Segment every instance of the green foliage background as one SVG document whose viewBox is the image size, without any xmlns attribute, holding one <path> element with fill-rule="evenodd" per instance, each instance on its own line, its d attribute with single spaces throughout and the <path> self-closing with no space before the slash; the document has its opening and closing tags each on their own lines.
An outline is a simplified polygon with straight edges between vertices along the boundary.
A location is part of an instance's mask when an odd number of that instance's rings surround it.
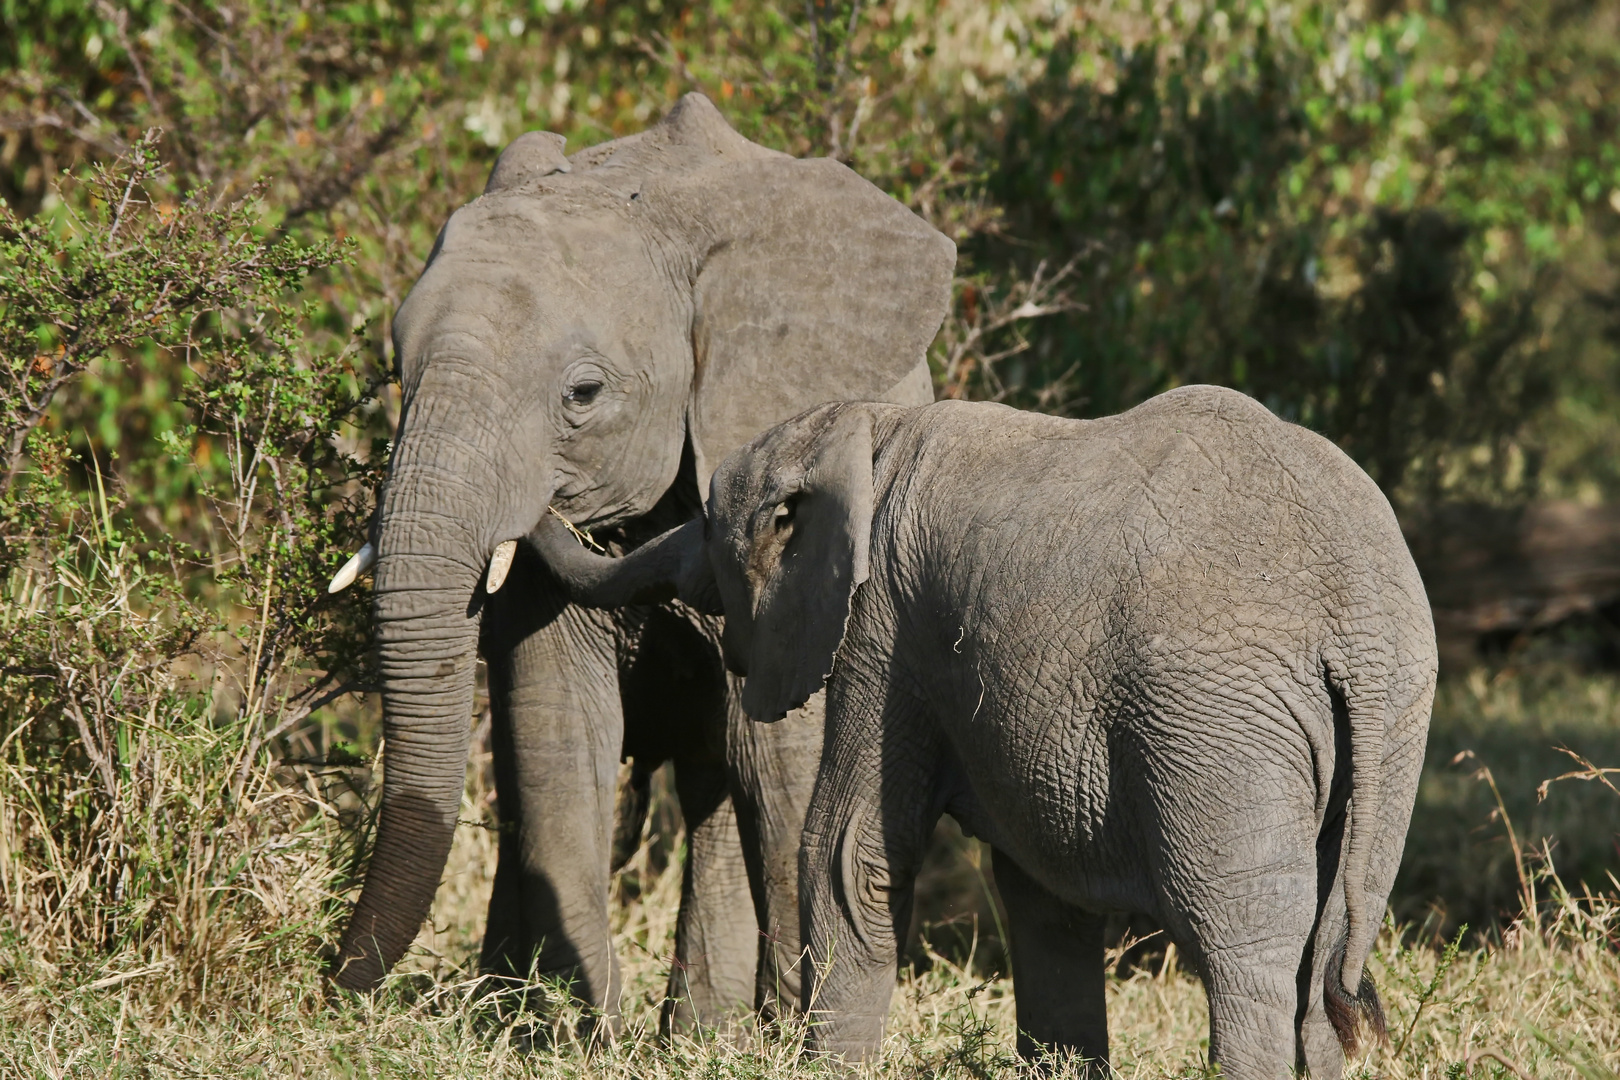
<svg viewBox="0 0 1620 1080">
<path fill-rule="evenodd" d="M 340 331 L 362 318 L 381 332 L 447 213 L 474 194 L 500 146 L 525 129 L 559 130 L 573 149 L 646 126 L 687 89 L 706 91 L 748 137 L 795 153 L 836 155 L 953 234 L 964 251 L 963 333 L 1040 265 L 1076 264 L 1062 285 L 1069 311 L 983 330 L 972 356 L 942 372 L 943 390 L 1081 415 L 1112 413 L 1171 385 L 1194 380 L 1233 384 L 1336 439 L 1403 503 L 1457 497 L 1513 501 L 1541 493 L 1606 501 L 1616 486 L 1616 235 L 1620 228 L 1620 151 L 1614 135 L 1620 76 L 1613 5 L 1146 3 L 757 2 L 604 4 L 575 0 L 390 3 L 129 4 L 5 0 L 6 40 L 0 44 L 0 194 L 21 213 L 51 212 L 57 171 L 117 153 L 148 126 L 159 126 L 174 188 L 228 199 L 264 178 L 265 228 L 357 241 L 353 260 L 317 285 L 323 324 Z M 156 360 L 124 380 L 90 380 L 70 421 L 108 449 L 165 430 L 173 373 Z"/>
<path fill-rule="evenodd" d="M 1105 415 L 1192 380 L 1231 384 L 1341 443 L 1405 510 L 1461 499 L 1507 505 L 1547 496 L 1600 504 L 1620 495 L 1620 5 L 1597 2 L 1125 0 L 885 0 L 639 0 L 0 0 L 0 470 L 0 890 L 15 936 L 0 928 L 0 985 L 40 958 L 175 957 L 195 993 L 232 957 L 323 941 L 365 842 L 367 764 L 346 744 L 363 713 L 344 695 L 366 688 L 364 595 L 326 596 L 323 583 L 359 541 L 398 407 L 386 326 L 448 214 L 477 194 L 501 146 L 530 128 L 564 133 L 570 151 L 647 126 L 688 90 L 706 92 L 742 133 L 770 147 L 841 158 L 958 241 L 956 303 L 932 351 L 938 391 L 1079 416 Z M 1457 884 L 1458 867 L 1422 862 L 1409 915 L 1438 895 L 1458 898 L 1449 915 L 1489 923 L 1517 896 L 1513 868 L 1497 859 L 1488 882 Z M 1613 813 L 1582 803 L 1592 836 L 1565 849 L 1599 881 Z M 1493 709 L 1456 689 L 1458 739 Z"/>
</svg>

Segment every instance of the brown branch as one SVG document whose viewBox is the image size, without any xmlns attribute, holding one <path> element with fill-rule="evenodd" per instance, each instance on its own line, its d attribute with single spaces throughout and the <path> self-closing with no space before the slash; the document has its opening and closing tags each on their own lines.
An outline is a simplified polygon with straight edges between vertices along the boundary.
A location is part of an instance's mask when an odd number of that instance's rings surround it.
<svg viewBox="0 0 1620 1080">
<path fill-rule="evenodd" d="M 75 680 L 70 676 L 68 683 L 69 695 L 66 699 L 65 706 L 74 720 L 87 756 L 101 774 L 109 796 L 116 796 L 117 788 L 116 774 L 110 762 L 98 744 L 76 698 L 72 693 L 72 685 Z"/>
<path fill-rule="evenodd" d="M 129 16 L 127 9 L 116 8 L 107 0 L 98 0 L 97 8 L 112 24 L 121 47 L 129 58 L 138 82 L 155 112 L 160 116 L 164 115 L 161 104 L 141 62 L 127 31 Z"/>
<path fill-rule="evenodd" d="M 376 159 L 393 146 L 408 128 L 423 103 L 421 98 L 416 98 L 404 113 L 388 123 L 376 134 L 363 142 L 360 147 L 345 154 L 345 164 L 308 185 L 300 184 L 300 197 L 287 212 L 283 219 L 283 228 L 308 215 L 327 211 L 348 195 L 370 170 Z"/>
<path fill-rule="evenodd" d="M 369 683 L 357 680 L 348 680 L 322 694 L 305 704 L 292 708 L 276 726 L 264 736 L 262 743 L 267 744 L 284 734 L 317 710 L 349 694 L 372 692 L 379 688 Z M 314 690 L 332 678 L 329 672 L 325 678 L 309 689 Z"/>
</svg>

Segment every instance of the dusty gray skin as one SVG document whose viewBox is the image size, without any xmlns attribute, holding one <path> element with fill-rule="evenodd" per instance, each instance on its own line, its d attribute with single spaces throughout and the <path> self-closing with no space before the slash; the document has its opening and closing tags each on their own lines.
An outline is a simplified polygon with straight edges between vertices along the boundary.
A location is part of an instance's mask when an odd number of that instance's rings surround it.
<svg viewBox="0 0 1620 1080">
<path fill-rule="evenodd" d="M 497 592 L 491 554 L 532 530 L 550 505 L 621 552 L 696 513 L 713 464 L 761 429 L 820 401 L 867 396 L 917 404 L 931 399 L 923 354 L 946 309 L 955 250 L 948 239 L 840 164 L 769 152 L 734 133 L 705 98 L 690 94 L 654 129 L 564 157 L 560 137 L 534 132 L 513 142 L 494 169 L 484 196 L 452 216 L 394 324 L 405 405 L 376 531 L 375 621 L 383 678 L 386 748 L 380 823 L 362 895 L 343 940 L 334 979 L 346 988 L 374 987 L 413 939 L 427 911 L 452 840 L 463 787 L 477 648 L 487 658 L 502 839 L 482 961 L 487 972 L 568 977 L 584 1002 L 614 1013 L 619 979 L 608 933 L 608 890 L 617 772 L 622 753 L 635 759 L 637 778 L 672 758 L 690 845 L 666 1022 L 680 1024 L 798 990 L 794 976 L 756 959 L 797 955 L 796 855 L 822 733 L 818 714 L 767 729 L 744 721 L 719 657 L 719 622 L 685 608 L 640 606 L 611 614 L 570 605 L 537 556 L 522 549 Z"/>
<path fill-rule="evenodd" d="M 748 675 L 743 701 L 752 717 L 775 721 L 827 682 L 827 738 L 801 850 L 801 932 L 817 971 L 815 1046 L 860 1059 L 878 1050 L 917 868 L 936 817 L 946 811 L 994 846 L 997 879 L 1009 912 L 1020 1051 L 1068 1050 L 1105 1060 L 1102 912 L 1121 910 L 1152 914 L 1198 970 L 1209 994 L 1211 1058 L 1231 1077 L 1338 1076 L 1365 1020 L 1381 1030 L 1376 994 L 1363 971 L 1398 864 L 1418 780 L 1436 674 L 1433 626 L 1420 581 L 1387 502 L 1363 472 L 1331 444 L 1228 389 L 1188 386 L 1108 420 L 1074 421 L 955 401 L 914 409 L 862 404 L 825 405 L 771 430 L 722 463 L 713 480 L 707 525 L 692 525 L 615 564 L 544 528 L 538 538 L 581 599 L 607 601 L 674 590 L 709 608 L 723 600 L 727 663 Z"/>
</svg>

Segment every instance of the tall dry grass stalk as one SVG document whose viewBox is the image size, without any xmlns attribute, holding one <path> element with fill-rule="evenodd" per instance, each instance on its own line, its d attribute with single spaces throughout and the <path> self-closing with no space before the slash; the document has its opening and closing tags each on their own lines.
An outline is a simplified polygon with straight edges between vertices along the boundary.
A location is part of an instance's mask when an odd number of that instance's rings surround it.
<svg viewBox="0 0 1620 1080">
<path fill-rule="evenodd" d="M 0 628 L 18 653 L 33 646 L 35 669 L 8 670 L 0 700 L 6 721 L 0 741 L 0 983 L 58 974 L 104 988 L 161 975 L 173 1003 L 191 1004 L 234 968 L 258 966 L 266 954 L 289 960 L 322 935 L 338 873 L 332 853 L 340 847 L 339 810 L 314 784 L 294 784 L 266 749 L 268 733 L 293 709 L 282 686 L 299 675 L 278 662 L 265 665 L 260 686 L 229 687 L 230 676 L 255 667 L 231 656 L 230 640 L 207 642 L 189 613 L 152 604 L 165 586 L 119 533 L 104 494 L 81 522 L 84 533 L 40 546 L 39 557 L 11 573 Z M 262 611 L 242 632 L 261 643 L 268 618 Z M 199 664 L 213 660 L 214 679 L 199 679 Z"/>
<path fill-rule="evenodd" d="M 625 977 L 620 1036 L 580 1042 L 578 1009 L 562 1004 L 541 1017 L 514 1008 L 520 996 L 555 992 L 541 985 L 494 992 L 474 971 L 494 863 L 495 835 L 486 826 L 485 763 L 474 757 L 458 836 L 427 927 L 384 991 L 372 999 L 330 994 L 322 984 L 319 958 L 332 882 L 324 847 L 340 818 L 316 780 L 325 769 L 283 769 L 254 790 L 303 786 L 291 832 L 275 833 L 269 816 L 244 802 L 231 842 L 216 842 L 213 865 L 240 860 L 239 885 L 184 913 L 200 921 L 176 939 L 188 963 L 163 964 L 132 945 L 92 963 L 39 963 L 25 939 L 8 939 L 0 961 L 0 1076 L 383 1076 L 594 1077 L 651 1080 L 692 1076 L 751 1078 L 829 1076 L 825 1066 L 801 1059 L 801 1027 L 699 1035 L 659 1043 L 656 1032 L 679 894 L 681 866 L 678 838 L 651 834 L 626 869 L 613 925 Z M 1620 904 L 1612 897 L 1571 894 L 1550 870 L 1533 870 L 1537 913 L 1516 919 L 1493 942 L 1448 945 L 1427 927 L 1385 927 L 1372 966 L 1389 1012 L 1392 1040 L 1350 1065 L 1353 1076 L 1420 1080 L 1444 1077 L 1563 1077 L 1604 1080 L 1620 1072 Z M 1015 998 L 1008 978 L 978 970 L 970 935 L 967 951 L 930 952 L 927 965 L 908 969 L 897 983 L 884 1057 L 864 1074 L 909 1079 L 1014 1077 Z M 1108 980 L 1114 1071 L 1124 1078 L 1206 1075 L 1207 1015 L 1202 988 L 1169 951 Z M 1073 1063 L 1058 1063 L 1058 1075 L 1079 1075 Z"/>
</svg>

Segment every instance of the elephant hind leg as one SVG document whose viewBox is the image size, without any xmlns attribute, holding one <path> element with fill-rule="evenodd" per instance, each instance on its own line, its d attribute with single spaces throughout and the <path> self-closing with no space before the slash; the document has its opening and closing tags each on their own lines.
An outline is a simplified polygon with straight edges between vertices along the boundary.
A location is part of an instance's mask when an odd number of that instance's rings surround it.
<svg viewBox="0 0 1620 1080">
<path fill-rule="evenodd" d="M 1160 811 L 1163 820 L 1179 821 L 1180 830 L 1166 830 L 1167 847 L 1156 853 L 1154 875 L 1160 884 L 1162 916 L 1168 931 L 1197 967 L 1205 985 L 1210 1015 L 1209 1057 L 1229 1080 L 1284 1080 L 1298 1064 L 1301 1050 L 1301 972 L 1318 923 L 1318 877 L 1313 796 L 1302 788 L 1292 794 L 1263 768 L 1240 767 L 1208 771 L 1201 790 L 1180 792 L 1182 811 L 1191 799 L 1204 813 L 1193 821 Z"/>
<path fill-rule="evenodd" d="M 1340 855 L 1345 821 L 1343 799 L 1339 797 L 1340 778 L 1335 777 L 1333 800 L 1316 847 L 1318 871 L 1316 925 L 1302 959 L 1297 981 L 1298 1050 L 1295 1068 L 1316 1080 L 1339 1080 L 1344 1071 L 1345 1053 L 1329 1012 L 1331 1003 L 1327 995 L 1331 979 L 1336 987 L 1347 923 Z"/>
<path fill-rule="evenodd" d="M 1177 925 L 1174 935 L 1197 965 L 1205 984 L 1210 1020 L 1209 1058 L 1229 1080 L 1282 1080 L 1292 1074 L 1300 1056 L 1300 974 L 1316 925 L 1316 871 L 1310 843 L 1289 844 L 1286 826 L 1275 824 L 1262 828 L 1265 838 L 1251 832 L 1248 845 L 1234 844 L 1231 835 L 1224 838 L 1227 851 L 1247 846 L 1250 857 L 1198 875 L 1198 886 L 1189 906 L 1181 894 L 1171 921 Z M 1197 845 L 1206 852 L 1218 850 L 1223 840 L 1211 835 Z"/>
<path fill-rule="evenodd" d="M 994 875 L 1008 914 L 1018 1036 L 1018 1052 L 1025 1059 L 1037 1059 L 1046 1054 L 1075 1054 L 1087 1060 L 1096 1075 L 1108 1072 L 1108 1041 L 1104 971 L 1104 917 L 1067 904 L 1030 877 L 1009 857 L 999 850 L 994 851 Z"/>
</svg>

